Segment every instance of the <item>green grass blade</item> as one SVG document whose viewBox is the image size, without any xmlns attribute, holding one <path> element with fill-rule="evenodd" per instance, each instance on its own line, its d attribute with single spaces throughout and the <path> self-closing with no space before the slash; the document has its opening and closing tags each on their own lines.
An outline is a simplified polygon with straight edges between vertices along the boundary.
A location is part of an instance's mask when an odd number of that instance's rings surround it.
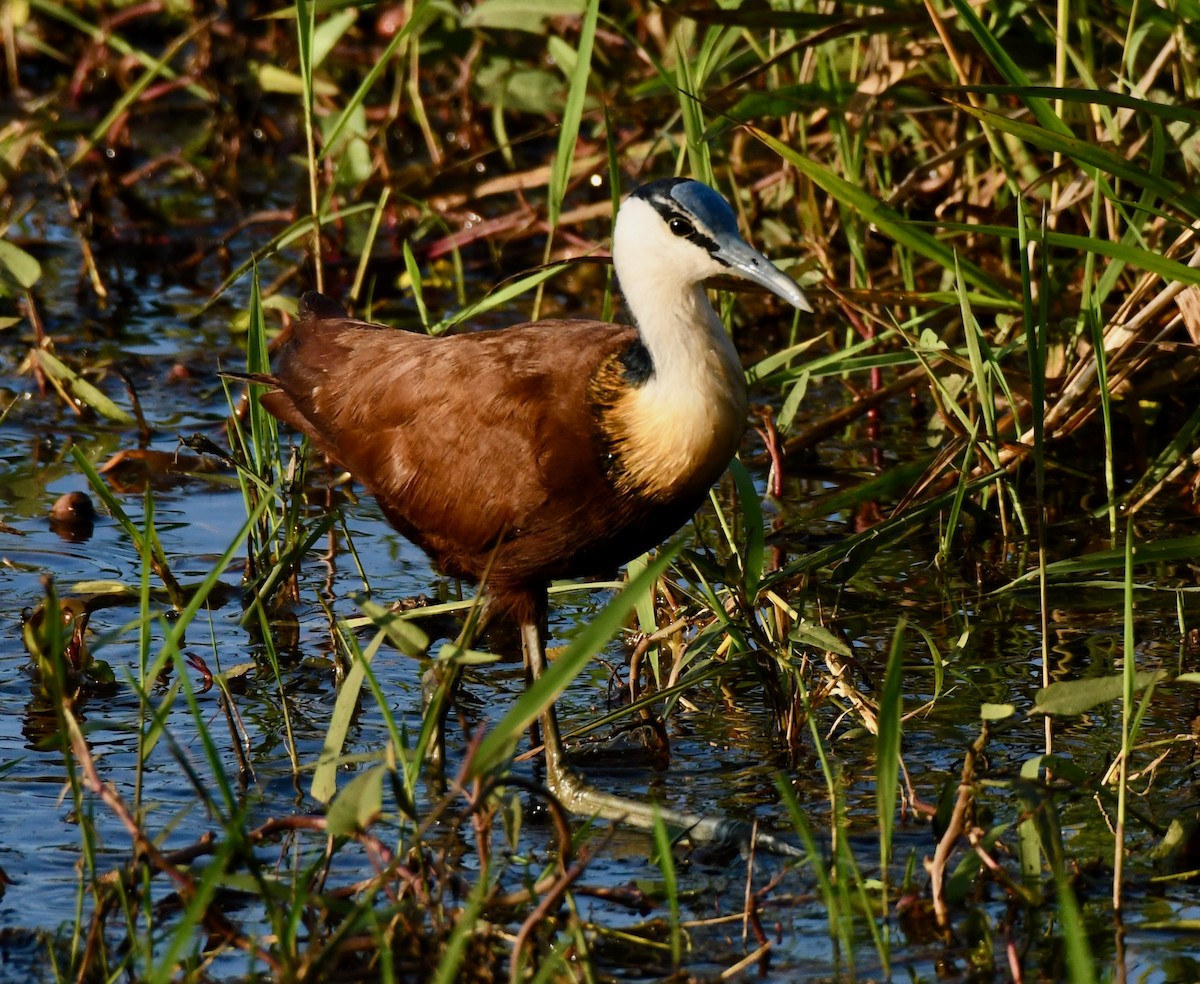
<svg viewBox="0 0 1200 984">
<path fill-rule="evenodd" d="M 1192 560 L 1200 553 L 1200 534 L 1182 537 L 1143 542 L 1132 548 L 1134 562 L 1140 566 Z M 1126 558 L 1125 546 L 1091 553 L 1075 558 L 1070 558 L 1046 564 L 1046 573 L 1047 578 L 1059 578 L 1122 569 Z M 1004 591 L 1029 583 L 1036 578 L 1038 572 L 1034 571 L 1023 575 L 997 590 Z"/>
<path fill-rule="evenodd" d="M 978 119 L 983 123 L 1046 151 L 1063 155 L 1076 163 L 1094 177 L 1116 178 L 1155 192 L 1164 200 L 1184 210 L 1193 218 L 1200 217 L 1200 197 L 1187 191 L 1184 187 L 1090 141 L 1079 139 L 1067 133 L 1049 129 L 988 110 L 961 103 L 951 102 L 956 109 Z"/>
<path fill-rule="evenodd" d="M 1200 111 L 1186 106 L 1140 98 L 1128 93 L 1092 88 L 1078 88 L 1032 85 L 981 85 L 955 86 L 955 91 L 1020 98 L 1024 101 L 1030 98 L 1131 109 L 1145 119 L 1157 118 L 1170 122 L 1184 122 L 1200 127 Z"/>
<path fill-rule="evenodd" d="M 364 76 L 361 82 L 326 132 L 326 142 L 319 159 L 323 159 L 328 150 L 337 145 L 338 139 L 357 111 L 365 105 L 365 99 L 384 71 L 388 69 L 397 51 L 408 41 L 410 36 L 426 25 L 429 11 L 435 4 L 435 0 L 419 0 L 405 24 L 394 36 Z"/>
<path fill-rule="evenodd" d="M 955 256 L 952 248 L 920 229 L 894 209 L 877 199 L 869 192 L 843 179 L 827 168 L 806 157 L 768 133 L 754 126 L 747 125 L 747 130 L 779 156 L 840 202 L 854 209 L 865 220 L 902 245 L 950 270 L 955 267 Z M 959 260 L 964 278 L 996 298 L 1010 298 L 1011 290 L 975 264 L 965 260 Z"/>
<path fill-rule="evenodd" d="M 29 0 L 30 9 L 59 20 L 86 35 L 97 45 L 104 45 L 125 56 L 138 62 L 143 68 L 154 71 L 162 77 L 171 80 L 179 79 L 179 75 L 165 63 L 170 59 L 156 58 L 127 42 L 119 33 L 88 23 L 66 5 L 48 0 Z M 218 97 L 195 82 L 186 86 L 187 93 L 205 103 L 214 103 Z M 82 9 L 96 9 L 89 7 Z"/>
<path fill-rule="evenodd" d="M 33 359 L 47 376 L 65 386 L 74 397 L 111 421 L 126 426 L 133 426 L 135 422 L 134 416 L 119 405 L 47 350 L 35 348 L 30 351 Z"/>
<path fill-rule="evenodd" d="M 310 795 L 319 802 L 329 803 L 337 791 L 337 777 L 342 749 L 355 715 L 365 676 L 365 667 L 375 658 L 387 634 L 380 630 L 365 649 L 356 655 L 339 688 L 337 697 L 310 786 Z"/>
<path fill-rule="evenodd" d="M 1030 87 L 1028 77 L 1012 58 L 1004 44 L 987 27 L 967 0 L 950 0 L 956 11 L 966 24 L 969 31 L 1004 78 L 1015 88 L 1028 91 Z M 1055 113 L 1049 101 L 1036 95 L 1028 95 L 1025 100 L 1031 111 L 1042 127 L 1069 135 L 1069 128 Z"/>
<path fill-rule="evenodd" d="M 673 968 L 678 969 L 681 965 L 683 936 L 680 917 L 679 888 L 672 851 L 672 842 L 667 827 L 657 809 L 654 815 L 653 829 L 656 857 L 663 879 L 664 893 L 668 903 L 670 940 L 672 963 Z"/>
<path fill-rule="evenodd" d="M 880 838 L 881 872 L 884 888 L 881 894 L 882 910 L 881 916 L 885 922 L 889 911 L 888 887 L 888 871 L 892 858 L 892 847 L 899 787 L 904 688 L 904 639 L 907 621 L 902 617 L 896 627 L 890 649 L 878 713 L 879 728 L 876 740 L 876 807 Z"/>
<path fill-rule="evenodd" d="M 1070 880 L 1066 873 L 1059 870 L 1054 873 L 1057 891 L 1058 917 L 1061 934 L 1065 947 L 1066 962 L 1071 984 L 1093 984 L 1097 981 L 1096 972 L 1097 963 L 1088 936 L 1088 928 Z"/>
<path fill-rule="evenodd" d="M 547 199 L 548 221 L 552 230 L 557 226 L 574 162 L 582 116 L 592 70 L 592 56 L 599 13 L 599 0 L 589 0 L 583 16 L 576 59 L 571 75 L 567 98 L 560 127 L 558 143 L 551 170 Z"/>
<path fill-rule="evenodd" d="M 1133 753 L 1131 721 L 1134 713 L 1134 697 L 1137 680 L 1137 650 L 1136 646 L 1133 585 L 1134 577 L 1135 532 L 1133 518 L 1129 517 L 1126 524 L 1124 549 L 1123 662 L 1121 706 L 1121 750 L 1117 776 L 1117 811 L 1114 835 L 1114 861 L 1112 891 L 1113 910 L 1120 913 L 1123 903 L 1126 821 L 1128 794 L 1129 762 Z"/>
<path fill-rule="evenodd" d="M 541 284 L 566 268 L 567 264 L 557 263 L 544 266 L 528 274 L 513 280 L 489 293 L 483 298 L 433 326 L 430 333 L 439 334 L 455 326 L 468 321 L 484 313 L 507 304 L 513 299 L 531 288 Z"/>
<path fill-rule="evenodd" d="M 730 471 L 734 478 L 742 513 L 744 547 L 742 551 L 743 582 L 746 604 L 753 606 L 764 574 L 765 532 L 762 508 L 758 490 L 750 474 L 742 463 L 735 459 L 730 464 Z"/>
<path fill-rule="evenodd" d="M 527 689 L 500 721 L 484 737 L 472 762 L 471 775 L 478 776 L 493 770 L 509 757 L 512 747 L 529 725 L 555 701 L 595 655 L 619 632 L 638 599 L 650 591 L 680 550 L 680 546 L 676 544 L 661 550 L 626 586 L 572 641 L 563 654 L 556 658 L 543 676 Z"/>
<path fill-rule="evenodd" d="M 468 946 L 473 940 L 476 927 L 483 910 L 484 903 L 490 891 L 491 883 L 486 871 L 478 872 L 478 879 L 461 911 L 455 920 L 453 929 L 446 943 L 445 949 L 430 984 L 454 984 L 463 979 L 459 974 Z"/>
</svg>

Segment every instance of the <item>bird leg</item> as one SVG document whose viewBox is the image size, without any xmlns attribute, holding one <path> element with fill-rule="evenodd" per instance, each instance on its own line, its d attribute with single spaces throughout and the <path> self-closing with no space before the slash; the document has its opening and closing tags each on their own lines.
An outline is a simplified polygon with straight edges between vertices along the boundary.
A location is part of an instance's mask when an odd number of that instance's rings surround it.
<svg viewBox="0 0 1200 984">
<path fill-rule="evenodd" d="M 657 817 L 668 827 L 700 842 L 748 845 L 753 833 L 750 824 L 687 814 L 660 807 L 654 804 L 602 792 L 582 779 L 568 767 L 553 703 L 540 716 L 548 788 L 567 810 L 579 815 L 624 823 L 642 829 L 653 830 Z M 522 648 L 527 671 L 534 682 L 546 671 L 546 658 L 537 621 L 526 621 L 521 626 Z M 754 844 L 773 853 L 787 856 L 802 856 L 803 852 L 793 845 L 767 834 L 759 833 L 754 837 Z"/>
</svg>

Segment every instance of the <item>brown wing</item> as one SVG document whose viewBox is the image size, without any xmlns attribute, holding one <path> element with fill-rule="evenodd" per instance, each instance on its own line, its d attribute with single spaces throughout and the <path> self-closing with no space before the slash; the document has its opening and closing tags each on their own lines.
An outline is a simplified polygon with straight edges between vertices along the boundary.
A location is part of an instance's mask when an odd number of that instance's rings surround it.
<svg viewBox="0 0 1200 984">
<path fill-rule="evenodd" d="M 449 573 L 480 579 L 491 562 L 490 583 L 521 583 L 578 572 L 576 561 L 614 533 L 613 494 L 605 471 L 606 450 L 588 392 L 596 369 L 637 340 L 635 329 L 600 322 L 548 321 L 496 331 L 435 338 L 353 321 L 325 309 L 303 316 L 277 360 L 275 376 L 280 390 L 262 398 L 269 411 L 307 433 L 374 493 L 391 522 L 421 546 Z"/>
</svg>

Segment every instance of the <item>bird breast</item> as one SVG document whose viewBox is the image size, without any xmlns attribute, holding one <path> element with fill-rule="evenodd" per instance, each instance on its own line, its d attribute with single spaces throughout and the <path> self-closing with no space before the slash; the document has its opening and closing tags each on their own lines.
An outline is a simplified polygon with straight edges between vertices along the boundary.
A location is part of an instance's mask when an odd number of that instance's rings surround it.
<svg viewBox="0 0 1200 984">
<path fill-rule="evenodd" d="M 738 449 L 745 425 L 747 404 L 744 376 L 722 351 L 714 348 L 686 366 L 685 375 L 655 371 L 638 384 L 630 385 L 626 374 L 620 377 L 608 366 L 598 374 L 595 399 L 600 410 L 598 423 L 608 445 L 610 460 L 609 473 L 619 492 L 661 503 L 702 494 L 719 478 Z"/>
</svg>

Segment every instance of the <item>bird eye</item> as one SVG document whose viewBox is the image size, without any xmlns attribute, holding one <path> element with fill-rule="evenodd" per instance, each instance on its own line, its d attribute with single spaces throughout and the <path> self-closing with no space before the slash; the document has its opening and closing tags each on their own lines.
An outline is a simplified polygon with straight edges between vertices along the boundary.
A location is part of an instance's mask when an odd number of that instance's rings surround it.
<svg viewBox="0 0 1200 984">
<path fill-rule="evenodd" d="M 674 217 L 669 220 L 668 226 L 671 232 L 677 236 L 682 237 L 689 236 L 694 233 L 694 228 L 692 224 L 683 218 L 678 217 Z"/>
</svg>

